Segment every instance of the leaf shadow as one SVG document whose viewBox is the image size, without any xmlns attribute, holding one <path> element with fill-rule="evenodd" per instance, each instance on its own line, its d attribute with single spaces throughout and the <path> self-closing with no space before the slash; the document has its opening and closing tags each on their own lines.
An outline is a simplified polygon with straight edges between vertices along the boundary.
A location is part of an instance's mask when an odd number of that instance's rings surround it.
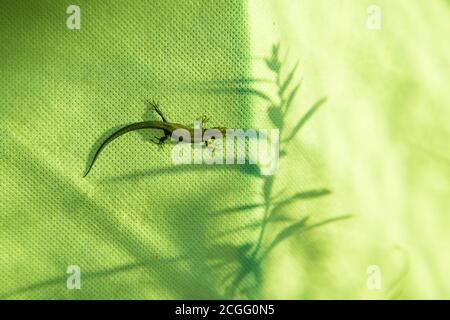
<svg viewBox="0 0 450 320">
<path fill-rule="evenodd" d="M 332 194 L 330 190 L 323 188 L 325 189 L 322 189 L 310 190 L 296 193 L 289 197 L 283 200 L 279 201 L 276 202 L 272 210 L 272 215 L 279 215 L 279 212 L 286 207 L 291 204 L 297 201 L 302 200 L 310 200 L 318 198 Z"/>
<path fill-rule="evenodd" d="M 189 173 L 196 172 L 209 172 L 214 171 L 225 172 L 228 170 L 236 170 L 244 174 L 256 177 L 261 177 L 259 169 L 256 165 L 249 164 L 235 165 L 207 165 L 203 164 L 199 165 L 191 164 L 186 164 L 182 165 L 175 165 L 168 167 L 139 170 L 122 175 L 104 178 L 100 182 L 107 183 L 116 183 L 134 181 L 142 179 L 171 174 Z"/>
<path fill-rule="evenodd" d="M 238 233 L 240 233 L 244 231 L 253 229 L 257 229 L 261 227 L 263 223 L 262 221 L 257 221 L 252 223 L 224 230 L 224 231 L 217 234 L 217 238 L 224 237 Z M 273 216 L 269 218 L 268 222 L 273 223 L 282 223 L 289 222 L 293 220 L 293 218 L 281 216 Z"/>
<path fill-rule="evenodd" d="M 287 143 L 291 141 L 296 135 L 300 130 L 308 121 L 317 111 L 327 100 L 327 97 L 322 97 L 324 98 L 319 99 L 309 110 L 304 114 L 294 127 L 288 137 L 282 141 Z"/>
<path fill-rule="evenodd" d="M 95 280 L 99 278 L 108 277 L 116 275 L 122 273 L 131 271 L 135 269 L 142 268 L 151 268 L 166 264 L 176 263 L 184 258 L 175 258 L 173 259 L 157 259 L 150 261 L 146 262 L 132 263 L 125 264 L 110 268 L 106 268 L 102 270 L 98 271 L 90 272 L 83 272 L 82 277 L 84 281 L 88 281 Z M 11 297 L 32 291 L 37 291 L 47 287 L 57 286 L 58 285 L 65 284 L 67 280 L 67 275 L 63 276 L 59 276 L 51 278 L 41 281 L 33 283 L 29 285 L 17 288 L 0 294 L 0 299 L 7 299 Z"/>
<path fill-rule="evenodd" d="M 267 248 L 261 255 L 261 261 L 277 246 L 282 242 L 293 236 L 297 235 L 304 232 L 312 230 L 321 226 L 325 225 L 342 220 L 348 219 L 352 217 L 352 215 L 342 215 L 331 218 L 309 225 L 307 223 L 310 217 L 311 216 L 307 216 L 296 222 L 281 230 L 272 241 Z"/>
</svg>

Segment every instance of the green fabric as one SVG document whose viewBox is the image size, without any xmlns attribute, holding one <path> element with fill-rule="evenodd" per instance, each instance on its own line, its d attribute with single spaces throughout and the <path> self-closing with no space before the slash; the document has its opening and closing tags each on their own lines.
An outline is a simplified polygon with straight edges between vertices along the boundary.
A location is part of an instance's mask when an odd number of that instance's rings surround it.
<svg viewBox="0 0 450 320">
<path fill-rule="evenodd" d="M 68 30 L 66 9 L 72 3 L 49 1 L 3 1 L 0 13 L 1 70 L 0 211 L 0 298 L 87 299 L 279 298 L 298 299 L 335 298 L 450 298 L 450 278 L 446 276 L 450 255 L 449 217 L 450 205 L 448 106 L 450 5 L 449 1 L 377 1 L 382 13 L 381 29 L 377 31 L 366 28 L 367 8 L 373 1 L 331 0 L 299 1 L 205 1 L 76 1 L 81 10 L 81 30 Z M 158 118 L 147 108 L 143 100 L 156 99 L 171 121 L 188 124 L 205 113 L 213 126 L 272 128 L 270 104 L 241 83 L 234 87 L 224 80 L 274 77 L 261 58 L 270 56 L 273 44 L 280 42 L 283 79 L 299 59 L 300 63 L 290 88 L 302 77 L 304 81 L 293 102 L 285 126 L 292 129 L 312 104 L 325 95 L 328 99 L 288 145 L 275 179 L 262 178 L 252 166 L 172 166 L 169 147 L 162 150 L 148 141 L 153 133 L 130 134 L 106 147 L 88 178 L 81 178 L 92 147 L 109 129 L 131 122 Z M 257 245 L 264 209 L 256 205 L 269 195 L 287 199 L 292 195 L 313 190 L 324 190 L 284 206 L 278 222 L 270 223 L 264 235 L 264 248 L 286 228 L 309 216 L 305 224 L 282 239 L 261 264 L 256 264 L 250 253 Z M 367 267 L 379 265 L 383 282 L 380 290 L 367 289 Z M 81 290 L 69 290 L 66 286 L 68 265 L 81 267 Z M 254 88 L 276 97 L 276 86 L 258 82 Z M 330 219 L 351 213 L 351 219 L 320 225 Z"/>
</svg>

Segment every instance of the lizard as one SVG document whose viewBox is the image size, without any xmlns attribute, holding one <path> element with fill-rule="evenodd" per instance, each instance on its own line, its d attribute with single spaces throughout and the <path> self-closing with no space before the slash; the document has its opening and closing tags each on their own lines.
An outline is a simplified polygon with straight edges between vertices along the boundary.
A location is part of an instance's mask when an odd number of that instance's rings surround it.
<svg viewBox="0 0 450 320">
<path fill-rule="evenodd" d="M 223 135 L 225 135 L 227 129 L 223 127 L 217 127 L 206 129 L 201 126 L 201 134 L 200 141 L 194 133 L 196 129 L 182 124 L 169 122 L 162 113 L 157 103 L 153 101 L 147 101 L 148 105 L 161 117 L 162 121 L 143 121 L 129 124 L 116 130 L 107 137 L 103 141 L 96 150 L 92 159 L 88 164 L 83 177 L 86 177 L 91 170 L 98 157 L 101 152 L 108 144 L 125 134 L 133 131 L 145 129 L 157 129 L 162 130 L 164 135 L 158 139 L 157 145 L 162 146 L 169 137 L 178 129 L 183 129 L 189 132 L 191 138 L 190 143 L 200 143 L 205 142 L 207 145 L 208 141 L 204 139 L 204 134 L 206 130 L 218 130 Z M 203 117 L 203 122 L 206 122 L 206 117 Z"/>
</svg>

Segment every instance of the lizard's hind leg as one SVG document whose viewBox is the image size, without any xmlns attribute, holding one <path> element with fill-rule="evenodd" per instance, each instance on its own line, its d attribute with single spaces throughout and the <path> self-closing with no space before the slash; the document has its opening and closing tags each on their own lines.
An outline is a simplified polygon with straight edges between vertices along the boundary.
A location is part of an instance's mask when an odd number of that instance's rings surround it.
<svg viewBox="0 0 450 320">
<path fill-rule="evenodd" d="M 164 135 L 160 137 L 155 137 L 153 141 L 156 144 L 161 148 L 162 148 L 167 140 L 168 138 L 169 140 L 170 136 L 169 132 L 165 131 L 164 130 Z"/>
<path fill-rule="evenodd" d="M 170 136 L 166 131 L 165 134 L 165 135 L 159 138 L 159 145 L 161 145 L 162 146 Z"/>
<path fill-rule="evenodd" d="M 159 108 L 158 102 L 157 104 L 153 99 L 152 101 L 148 100 L 147 103 L 152 109 L 162 118 L 163 122 L 167 122 L 167 120 L 164 116 L 162 112 Z"/>
<path fill-rule="evenodd" d="M 157 140 L 156 143 L 161 149 L 163 148 L 166 141 L 169 137 L 169 136 L 165 131 L 165 135 L 161 137 L 156 139 Z"/>
</svg>

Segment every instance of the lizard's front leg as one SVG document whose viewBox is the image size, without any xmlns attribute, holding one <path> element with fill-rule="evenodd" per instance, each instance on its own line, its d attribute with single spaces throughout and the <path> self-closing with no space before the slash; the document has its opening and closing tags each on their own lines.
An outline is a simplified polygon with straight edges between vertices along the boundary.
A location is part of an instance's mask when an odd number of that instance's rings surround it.
<svg viewBox="0 0 450 320">
<path fill-rule="evenodd" d="M 167 120 L 164 116 L 162 112 L 159 107 L 158 103 L 157 103 L 153 100 L 147 100 L 147 103 L 150 108 L 151 108 L 162 118 L 163 122 L 167 122 Z"/>
</svg>

